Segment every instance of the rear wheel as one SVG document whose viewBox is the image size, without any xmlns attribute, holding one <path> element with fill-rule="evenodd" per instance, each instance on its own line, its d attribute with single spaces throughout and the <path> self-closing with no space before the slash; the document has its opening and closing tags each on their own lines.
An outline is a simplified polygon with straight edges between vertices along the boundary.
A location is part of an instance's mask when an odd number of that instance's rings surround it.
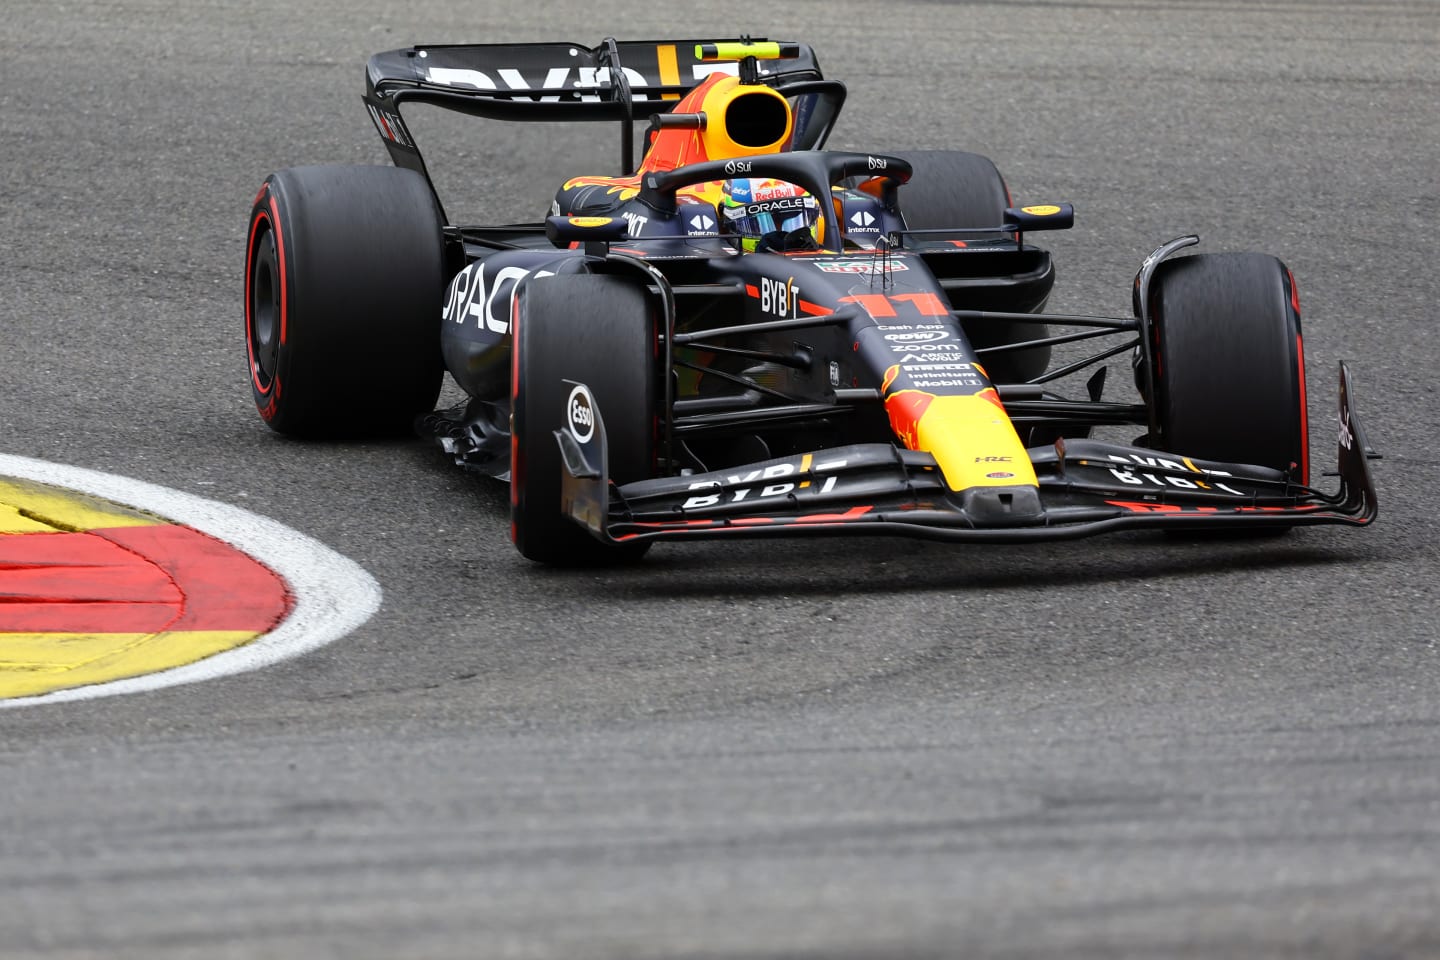
<svg viewBox="0 0 1440 960">
<path fill-rule="evenodd" d="M 1278 259 L 1260 253 L 1195 255 L 1164 262 L 1157 268 L 1149 290 L 1153 327 L 1155 403 L 1160 435 L 1150 442 L 1159 449 L 1198 458 L 1258 465 L 1292 473 L 1300 483 L 1308 483 L 1309 466 L 1303 352 L 1298 295 L 1292 274 Z"/>
<path fill-rule="evenodd" d="M 899 190 L 900 203 L 906 224 L 910 229 L 976 228 L 1002 224 L 1010 198 L 1006 183 L 993 162 L 985 156 L 961 151 L 906 151 L 902 155 L 913 166 L 912 180 Z M 1020 383 L 1042 375 L 1050 362 L 1049 346 L 982 357 L 981 362 L 992 380 L 998 383 Z M 970 346 L 979 349 L 1029 341 L 1047 336 L 1046 325 L 990 321 L 961 323 Z M 1008 235 L 1000 232 L 966 235 L 965 240 L 997 239 Z M 967 304 L 952 302 L 953 308 L 964 309 Z"/>
<path fill-rule="evenodd" d="M 246 260 L 246 336 L 253 398 L 262 417 L 278 433 L 315 438 L 341 438 L 408 431 L 416 415 L 432 410 L 442 378 L 439 317 L 444 289 L 442 227 L 430 186 L 414 171 L 382 166 L 313 166 L 286 169 L 271 175 L 260 188 L 251 211 Z"/>
<path fill-rule="evenodd" d="M 584 274 L 530 279 L 517 292 L 514 322 L 511 495 L 513 540 L 521 553 L 529 559 L 553 565 L 601 565 L 633 561 L 643 555 L 649 544 L 619 546 L 603 543 L 561 512 L 561 455 L 554 432 L 567 422 L 566 411 L 572 389 L 567 380 L 587 385 L 605 423 L 610 477 L 617 485 L 652 477 L 655 466 L 657 343 L 655 310 L 641 287 L 615 277 Z"/>
<path fill-rule="evenodd" d="M 999 225 L 1010 200 L 1005 181 L 993 162 L 982 155 L 962 151 L 917 150 L 904 152 L 903 156 L 913 167 L 912 179 L 900 190 L 900 202 L 906 225 L 912 229 L 929 229 L 981 227 Z M 993 239 L 1005 235 L 998 233 L 976 235 Z"/>
</svg>

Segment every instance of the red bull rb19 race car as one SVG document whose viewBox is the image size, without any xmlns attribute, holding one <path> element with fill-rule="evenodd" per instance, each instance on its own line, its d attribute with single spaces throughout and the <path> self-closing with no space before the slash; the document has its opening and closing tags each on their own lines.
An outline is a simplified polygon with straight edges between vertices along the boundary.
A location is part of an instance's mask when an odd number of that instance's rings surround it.
<svg viewBox="0 0 1440 960">
<path fill-rule="evenodd" d="M 1070 203 L 1015 204 L 991 160 L 960 151 L 839 152 L 823 149 L 846 97 L 845 84 L 824 77 L 810 46 L 742 39 L 421 46 L 378 54 L 368 62 L 365 105 L 395 165 L 285 168 L 266 179 L 253 202 L 246 255 L 246 330 L 253 397 L 264 422 L 285 435 L 338 438 L 420 427 L 463 466 L 510 483 L 513 542 L 526 558 L 556 564 L 631 561 L 656 540 L 827 534 L 901 535 L 967 543 L 1067 539 L 1132 528 L 1268 533 L 1315 523 L 1366 525 L 1376 517 L 1376 495 L 1345 365 L 1339 368 L 1338 491 L 1312 487 L 1300 298 L 1293 274 L 1272 255 L 1189 253 L 1199 238 L 1185 235 L 1162 245 L 1139 266 L 1129 318 L 1045 313 L 1055 266 L 1032 236 L 1073 225 Z M 597 121 L 620 127 L 620 172 L 558 183 L 549 215 L 528 224 L 450 224 L 401 109 L 412 102 L 516 122 Z M 1133 378 L 1138 401 L 1104 399 L 1110 360 Z M 447 410 L 433 410 L 447 372 L 466 398 Z M 1122 443 L 1091 436 L 1118 429 L 1135 439 Z"/>
</svg>

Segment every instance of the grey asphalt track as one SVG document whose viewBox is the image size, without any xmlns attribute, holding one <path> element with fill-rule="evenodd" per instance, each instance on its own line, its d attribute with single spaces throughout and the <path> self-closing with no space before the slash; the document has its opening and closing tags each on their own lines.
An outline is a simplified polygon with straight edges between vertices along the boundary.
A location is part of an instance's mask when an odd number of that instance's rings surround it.
<svg viewBox="0 0 1440 960">
<path fill-rule="evenodd" d="M 1427 2 L 797 2 L 768 4 L 202 2 L 5 0 L 0 40 L 0 451 L 105 470 L 243 506 L 316 537 L 369 569 L 387 598 L 370 624 L 323 651 L 254 674 L 137 696 L 0 712 L 0 957 L 341 958 L 1440 957 L 1440 651 L 1436 648 L 1437 214 L 1440 209 L 1440 5 Z M 505 491 L 459 473 L 424 443 L 300 444 L 271 435 L 252 410 L 243 362 L 241 271 L 247 205 L 269 170 L 299 163 L 385 161 L 360 99 L 368 54 L 417 42 L 642 38 L 741 32 L 808 40 L 852 91 L 836 147 L 962 147 L 994 156 L 1020 200 L 1073 200 L 1079 224 L 1051 242 L 1061 273 L 1054 308 L 1124 314 L 1138 261 L 1166 238 L 1197 231 L 1208 249 L 1262 249 L 1284 258 L 1301 282 L 1316 463 L 1332 463 L 1336 361 L 1349 359 L 1378 464 L 1383 516 L 1371 530 L 1308 529 L 1281 541 L 1197 543 L 1136 535 L 1037 548 L 958 549 L 894 540 L 661 545 L 637 570 L 560 574 L 527 566 L 508 545 Z M 561 175 L 608 171 L 609 151 L 571 170 L 567 150 L 530 131 L 471 130 L 427 119 L 455 157 L 437 177 L 481 211 L 538 212 Z M 515 152 L 547 152 L 518 170 Z"/>
</svg>

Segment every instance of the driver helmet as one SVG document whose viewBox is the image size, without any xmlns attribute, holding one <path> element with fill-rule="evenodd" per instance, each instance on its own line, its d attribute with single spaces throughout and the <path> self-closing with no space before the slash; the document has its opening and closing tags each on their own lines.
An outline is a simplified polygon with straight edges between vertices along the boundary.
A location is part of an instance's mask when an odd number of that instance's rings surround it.
<svg viewBox="0 0 1440 960">
<path fill-rule="evenodd" d="M 750 251 L 765 250 L 819 250 L 823 233 L 823 223 L 819 204 L 813 196 L 794 184 L 777 179 L 742 178 L 723 181 L 719 208 L 721 233 L 741 237 L 743 248 Z"/>
</svg>

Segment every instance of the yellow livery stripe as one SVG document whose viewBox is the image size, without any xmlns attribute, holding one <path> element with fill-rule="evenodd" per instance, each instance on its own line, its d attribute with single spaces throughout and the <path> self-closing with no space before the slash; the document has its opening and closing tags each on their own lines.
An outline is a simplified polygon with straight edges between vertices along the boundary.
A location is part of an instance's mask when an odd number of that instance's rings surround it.
<svg viewBox="0 0 1440 960">
<path fill-rule="evenodd" d="M 662 85 L 669 86 L 677 86 L 680 82 L 676 46 L 672 44 L 657 46 L 657 54 L 659 74 Z M 677 100 L 681 97 L 678 93 L 662 94 L 662 100 Z"/>
</svg>

